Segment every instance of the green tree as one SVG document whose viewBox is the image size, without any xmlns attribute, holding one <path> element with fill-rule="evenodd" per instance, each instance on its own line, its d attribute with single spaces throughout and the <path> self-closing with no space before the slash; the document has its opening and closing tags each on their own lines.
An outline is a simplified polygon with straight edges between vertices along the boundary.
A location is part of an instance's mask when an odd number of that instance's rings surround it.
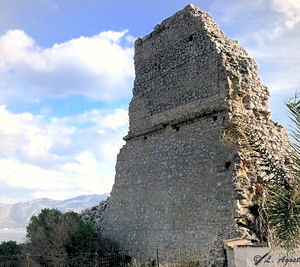
<svg viewBox="0 0 300 267">
<path fill-rule="evenodd" d="M 63 266 L 68 260 L 69 254 L 75 254 L 77 255 L 81 253 L 91 251 L 94 247 L 95 240 L 97 239 L 97 235 L 94 230 L 91 224 L 83 222 L 79 214 L 71 211 L 63 213 L 55 209 L 42 209 L 39 215 L 35 215 L 31 217 L 29 225 L 27 227 L 27 237 L 29 242 L 27 248 L 33 255 L 38 255 L 45 261 L 51 261 L 54 265 Z"/>
<path fill-rule="evenodd" d="M 3 241 L 5 242 L 1 242 L 0 247 L 0 255 L 3 256 L 10 256 L 15 255 L 20 253 L 20 249 L 18 245 L 15 241 Z"/>
<path fill-rule="evenodd" d="M 28 225 L 26 229 L 27 233 L 26 236 L 29 240 L 31 244 L 39 244 L 39 242 L 46 240 L 50 240 L 51 235 L 54 233 L 58 225 L 59 225 L 62 214 L 59 210 L 55 209 L 49 209 L 45 208 L 47 209 L 42 209 L 39 215 L 33 215 L 30 219 L 29 225 Z"/>
<path fill-rule="evenodd" d="M 98 236 L 94 230 L 93 226 L 91 222 L 87 222 L 85 223 L 81 223 L 77 231 L 74 233 L 66 244 L 66 247 L 68 254 L 75 255 L 95 251 L 97 250 L 97 246 L 96 244 Z"/>
</svg>

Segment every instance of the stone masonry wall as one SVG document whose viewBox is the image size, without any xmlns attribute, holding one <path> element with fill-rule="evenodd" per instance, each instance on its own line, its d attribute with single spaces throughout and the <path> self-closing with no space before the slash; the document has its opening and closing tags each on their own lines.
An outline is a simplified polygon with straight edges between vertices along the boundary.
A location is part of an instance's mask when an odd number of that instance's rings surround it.
<svg viewBox="0 0 300 267">
<path fill-rule="evenodd" d="M 271 121 L 268 106 L 269 93 L 258 77 L 256 64 L 238 43 L 227 38 L 208 14 L 190 5 L 156 26 L 151 34 L 137 40 L 135 46 L 135 63 L 136 75 L 133 92 L 133 97 L 129 107 L 130 127 L 125 146 L 121 150 L 117 159 L 115 183 L 100 227 L 103 235 L 119 243 L 122 250 L 134 255 L 142 262 L 156 258 L 156 249 L 159 248 L 161 262 L 186 262 L 199 261 L 201 266 L 223 266 L 225 259 L 223 249 L 223 241 L 233 237 L 255 238 L 254 233 L 245 226 L 238 226 L 237 221 L 251 219 L 246 207 L 255 198 L 257 185 L 262 180 L 268 180 L 268 174 L 259 171 L 259 166 L 247 164 L 247 158 L 242 153 L 223 142 L 221 136 L 222 131 L 234 120 L 240 120 L 247 124 L 259 137 L 263 144 L 283 165 L 289 141 L 285 129 Z M 178 251 L 185 252 L 178 255 Z"/>
<path fill-rule="evenodd" d="M 208 34 L 205 21 L 199 18 L 198 14 L 193 14 L 193 12 L 199 12 L 191 9 L 189 14 L 185 11 L 179 12 L 156 27 L 151 34 L 137 40 L 135 46 L 135 65 L 136 77 L 133 92 L 133 98 L 130 104 L 129 112 L 130 120 L 130 135 L 136 135 L 148 131 L 153 127 L 167 123 L 174 120 L 176 124 L 181 120 L 185 120 L 189 117 L 197 117 L 201 114 L 224 109 L 224 99 L 220 99 L 218 80 L 218 55 L 215 45 Z M 201 11 L 201 15 L 206 19 L 207 14 Z"/>
</svg>

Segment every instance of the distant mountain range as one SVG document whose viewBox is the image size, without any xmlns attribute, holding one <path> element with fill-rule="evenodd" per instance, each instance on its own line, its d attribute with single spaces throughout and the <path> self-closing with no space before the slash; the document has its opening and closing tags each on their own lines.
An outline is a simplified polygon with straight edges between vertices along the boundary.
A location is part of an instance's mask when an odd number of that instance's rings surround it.
<svg viewBox="0 0 300 267">
<path fill-rule="evenodd" d="M 31 216 L 39 213 L 41 209 L 46 208 L 55 208 L 63 212 L 66 212 L 70 210 L 78 212 L 97 205 L 103 200 L 105 200 L 110 194 L 105 194 L 99 195 L 93 194 L 95 195 L 83 195 L 68 199 L 60 201 L 46 198 L 37 199 L 27 202 L 22 202 L 14 204 L 0 204 L 0 231 L 7 231 L 11 229 L 24 229 L 27 225 L 29 221 Z"/>
</svg>

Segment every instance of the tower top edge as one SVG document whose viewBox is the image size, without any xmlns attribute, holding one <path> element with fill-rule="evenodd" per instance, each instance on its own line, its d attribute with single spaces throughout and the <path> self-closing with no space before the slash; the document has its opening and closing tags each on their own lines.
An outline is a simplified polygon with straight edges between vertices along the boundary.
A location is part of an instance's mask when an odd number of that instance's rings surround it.
<svg viewBox="0 0 300 267">
<path fill-rule="evenodd" d="M 189 4 L 183 8 L 172 15 L 155 26 L 152 32 L 142 37 L 137 38 L 136 42 L 135 43 L 135 47 L 137 47 L 147 40 L 159 33 L 165 29 L 170 27 L 173 24 L 175 24 L 188 16 L 194 17 L 198 17 L 202 22 L 204 26 L 206 20 L 212 20 L 212 19 L 209 13 L 204 11 L 197 7 L 192 4 Z"/>
</svg>

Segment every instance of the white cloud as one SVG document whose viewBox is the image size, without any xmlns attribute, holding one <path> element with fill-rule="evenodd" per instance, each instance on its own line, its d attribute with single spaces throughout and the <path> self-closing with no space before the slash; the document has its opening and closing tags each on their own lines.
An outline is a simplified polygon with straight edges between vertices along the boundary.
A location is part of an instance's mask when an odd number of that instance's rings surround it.
<svg viewBox="0 0 300 267">
<path fill-rule="evenodd" d="M 24 32 L 20 30 L 11 30 L 0 37 L 0 81 L 0 92 L 7 95 L 12 93 L 10 91 L 17 92 L 20 96 L 29 95 L 35 96 L 40 95 L 53 96 L 58 97 L 72 95 L 84 95 L 95 100 L 111 101 L 126 96 L 130 94 L 134 75 L 133 60 L 133 50 L 131 41 L 130 46 L 126 45 L 133 38 L 128 35 L 126 31 L 121 32 L 107 31 L 91 37 L 82 37 L 58 44 L 54 44 L 51 48 L 42 48 L 29 36 Z M 7 86 L 1 86 L 3 84 Z"/>
<path fill-rule="evenodd" d="M 55 124 L 49 125 L 43 122 L 43 116 L 34 116 L 30 113 L 14 114 L 9 112 L 4 106 L 0 106 L 0 144 L 1 148 L 0 153 L 0 158 L 20 158 L 22 161 L 27 162 L 52 163 L 56 161 L 63 161 L 64 157 L 51 153 L 50 152 L 53 146 L 58 146 L 62 148 L 66 148 L 70 147 L 72 141 L 70 137 L 73 132 L 74 134 L 74 128 Z"/>
<path fill-rule="evenodd" d="M 128 116 L 127 111 L 126 111 L 122 109 L 117 109 L 116 108 L 115 113 L 110 114 L 107 116 L 102 120 L 101 119 L 101 124 L 105 127 L 107 127 L 116 130 L 121 126 L 119 125 L 127 125 L 128 121 Z"/>
<path fill-rule="evenodd" d="M 268 39 L 275 40 L 283 35 L 287 32 L 295 29 L 300 22 L 300 0 L 284 0 L 286 1 L 278 0 L 269 0 L 267 1 L 260 1 L 260 4 L 256 10 L 252 10 L 254 11 L 253 17 L 257 16 L 257 21 L 260 21 L 262 23 L 258 23 L 257 31 L 254 36 L 261 41 Z M 252 3 L 248 5 L 252 6 Z"/>
<path fill-rule="evenodd" d="M 275 18 L 272 26 L 268 29 L 263 30 L 262 29 L 261 34 L 266 36 L 272 39 L 275 39 L 279 37 L 285 33 L 285 32 L 290 31 L 296 27 L 300 22 L 300 1 L 296 0 L 284 0 L 286 1 L 278 0 L 270 0 L 270 8 L 272 12 L 278 15 L 279 16 L 273 17 Z"/>
<path fill-rule="evenodd" d="M 105 193 L 109 192 L 114 180 L 114 167 L 117 153 L 123 144 L 122 137 L 127 133 L 128 121 L 127 111 L 120 109 L 111 111 L 91 110 L 79 115 L 60 118 L 54 118 L 49 122 L 45 122 L 43 116 L 26 113 L 14 114 L 7 110 L 4 106 L 0 106 L 0 170 L 0 184 L 14 188 L 31 190 L 31 197 L 45 196 L 58 199 L 70 197 L 76 194 Z"/>
<path fill-rule="evenodd" d="M 127 133 L 128 123 L 127 111 L 122 109 L 110 110 L 93 110 L 87 111 L 82 114 L 60 118 L 51 118 L 50 122 L 46 122 L 44 115 L 49 115 L 49 108 L 41 109 L 41 115 L 33 115 L 29 113 L 14 114 L 8 111 L 5 106 L 0 106 L 0 170 L 0 183 L 12 192 L 21 188 L 27 192 L 27 197 L 50 197 L 58 199 L 70 197 L 76 194 L 101 193 L 109 192 L 113 183 L 116 155 L 123 143 L 122 138 Z M 130 36 L 123 32 L 108 31 L 89 38 L 83 37 L 60 44 L 55 44 L 52 48 L 44 49 L 35 44 L 34 40 L 21 31 L 13 30 L 0 37 L 0 89 L 1 97 L 11 95 L 19 94 L 20 97 L 29 96 L 30 101 L 38 101 L 38 96 L 65 96 L 77 94 L 81 94 L 96 100 L 112 100 L 125 95 L 131 90 L 131 79 L 133 78 L 132 49 L 121 45 L 122 41 L 129 42 Z"/>
<path fill-rule="evenodd" d="M 220 1 L 214 2 L 213 7 L 216 13 L 220 12 L 220 20 L 224 23 L 223 27 L 227 28 L 231 31 L 231 37 L 238 40 L 258 63 L 261 76 L 263 81 L 273 93 L 280 93 L 285 92 L 285 96 L 293 95 L 294 91 L 299 88 L 300 84 L 299 72 L 300 64 L 300 54 L 299 50 L 300 36 L 300 0 L 257 0 L 253 1 L 247 0 L 242 0 L 237 5 L 235 1 L 231 0 L 228 2 Z"/>
<path fill-rule="evenodd" d="M 277 12 L 284 14 L 284 24 L 277 27 L 281 27 L 292 28 L 297 24 L 300 22 L 300 1 L 298 0 L 283 0 L 285 1 L 279 0 L 271 0 L 271 6 L 274 11 Z"/>
</svg>

